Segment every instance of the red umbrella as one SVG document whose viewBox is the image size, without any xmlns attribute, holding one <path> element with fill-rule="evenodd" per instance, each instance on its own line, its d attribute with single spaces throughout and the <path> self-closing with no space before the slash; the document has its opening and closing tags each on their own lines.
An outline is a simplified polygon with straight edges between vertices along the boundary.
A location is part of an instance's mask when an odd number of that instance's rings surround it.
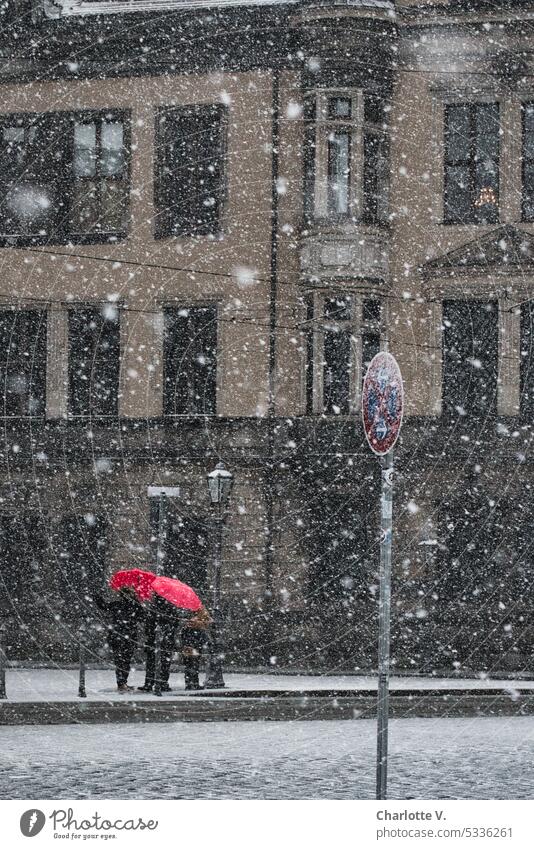
<svg viewBox="0 0 534 849">
<path fill-rule="evenodd" d="M 117 571 L 111 578 L 109 583 L 111 588 L 117 591 L 124 587 L 132 587 L 141 601 L 148 601 L 152 596 L 154 592 L 177 607 L 194 611 L 198 611 L 203 605 L 201 601 L 192 588 L 181 581 L 163 576 L 156 576 L 154 573 L 137 569 Z"/>
<path fill-rule="evenodd" d="M 153 590 L 160 596 L 168 601 L 175 606 L 193 611 L 198 611 L 203 605 L 200 599 L 191 587 L 181 581 L 163 576 L 155 579 L 152 585 Z"/>
<path fill-rule="evenodd" d="M 134 569 L 119 571 L 114 573 L 109 582 L 111 589 L 118 591 L 124 587 L 132 587 L 135 591 L 140 601 L 146 601 L 151 598 L 153 591 L 152 586 L 156 576 L 154 573 L 134 568 Z"/>
</svg>

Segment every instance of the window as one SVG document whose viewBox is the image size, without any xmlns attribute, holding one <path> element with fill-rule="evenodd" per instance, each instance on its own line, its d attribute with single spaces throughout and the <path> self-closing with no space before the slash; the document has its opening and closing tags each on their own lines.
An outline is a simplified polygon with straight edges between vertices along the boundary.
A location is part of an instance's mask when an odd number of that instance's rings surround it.
<svg viewBox="0 0 534 849">
<path fill-rule="evenodd" d="M 350 136 L 348 132 L 331 132 L 328 141 L 328 213 L 346 215 L 349 210 L 350 164 Z"/>
<path fill-rule="evenodd" d="M 499 107 L 498 103 L 468 104 L 448 105 L 445 110 L 445 177 L 444 218 L 447 223 L 496 223 L 499 217 Z"/>
<path fill-rule="evenodd" d="M 364 97 L 364 119 L 366 124 L 373 124 L 379 126 L 383 124 L 385 117 L 384 101 L 379 95 L 371 93 L 366 93 Z"/>
<path fill-rule="evenodd" d="M 496 412 L 497 404 L 498 337 L 498 311 L 496 302 L 464 301 L 444 301 L 443 307 L 443 413 L 455 419 L 466 417 L 475 423 L 481 424 L 488 415 Z"/>
<path fill-rule="evenodd" d="M 324 337 L 323 389 L 324 395 L 323 400 L 325 413 L 337 415 L 348 415 L 350 411 L 351 346 L 352 334 L 350 329 L 339 327 L 332 330 L 325 330 Z"/>
<path fill-rule="evenodd" d="M 384 223 L 387 219 L 387 175 L 388 161 L 386 150 L 386 141 L 384 135 L 368 132 L 364 132 L 364 141 L 363 202 L 363 219 L 365 223 L 372 224 Z"/>
<path fill-rule="evenodd" d="M 313 414 L 314 375 L 314 370 L 313 366 L 314 360 L 314 331 L 313 327 L 314 313 L 314 299 L 313 294 L 308 293 L 305 299 L 306 317 L 306 329 L 305 333 L 306 343 L 305 389 L 305 411 L 308 416 Z"/>
<path fill-rule="evenodd" d="M 197 235 L 215 233 L 221 229 L 221 216 L 224 197 L 225 114 L 222 106 L 201 106 L 160 110 L 158 124 L 157 176 L 156 183 L 156 235 L 161 237 L 172 235 Z"/>
<path fill-rule="evenodd" d="M 352 113 L 352 106 L 351 99 L 347 97 L 334 97 L 329 99 L 328 108 L 329 117 L 333 119 L 342 118 L 350 118 Z"/>
<path fill-rule="evenodd" d="M 46 379 L 46 345 L 47 329 L 46 312 L 39 310 L 0 310 L 0 388 L 1 394 L 0 415 L 17 417 L 24 416 L 43 416 L 45 411 Z"/>
<path fill-rule="evenodd" d="M 389 161 L 386 118 L 387 106 L 381 96 L 351 89 L 347 93 L 332 94 L 322 91 L 307 97 L 304 105 L 305 125 L 304 148 L 304 212 L 307 220 L 342 217 L 371 225 L 387 223 L 388 201 Z"/>
<path fill-rule="evenodd" d="M 93 113 L 53 113 L 40 115 L 9 116 L 0 119 L 0 237 L 6 242 L 41 243 L 66 240 L 87 241 L 115 238 L 125 233 L 128 198 L 127 140 L 124 116 L 108 113 L 97 115 Z"/>
<path fill-rule="evenodd" d="M 321 353 L 320 371 L 313 386 L 308 376 L 307 389 L 307 412 L 313 410 L 329 415 L 348 415 L 354 413 L 359 403 L 360 385 L 370 360 L 380 350 L 381 336 L 381 303 L 374 299 L 360 300 L 352 295 L 341 293 L 336 296 L 315 295 L 316 325 L 320 332 L 313 335 Z M 313 388 L 319 395 L 313 404 L 310 395 Z M 313 352 L 311 335 L 308 347 L 308 358 Z"/>
<path fill-rule="evenodd" d="M 106 305 L 101 308 L 93 307 L 82 307 L 69 310 L 68 322 L 69 340 L 69 413 L 74 416 L 118 416 L 120 349 L 120 331 L 118 311 L 110 305 Z"/>
<path fill-rule="evenodd" d="M 165 334 L 164 339 L 164 415 L 216 415 L 216 364 L 217 342 L 217 315 L 216 306 L 197 307 L 169 308 L 164 311 Z"/>
<path fill-rule="evenodd" d="M 522 158 L 523 180 L 522 209 L 523 220 L 528 221 L 534 221 L 534 103 L 525 103 L 522 107 L 523 131 L 523 153 Z"/>
<path fill-rule="evenodd" d="M 71 232 L 76 233 L 105 232 L 117 232 L 125 229 L 125 213 L 127 206 L 128 183 L 126 177 L 126 168 L 123 121 L 106 118 L 75 121 L 74 128 L 73 183 L 71 213 Z"/>
<path fill-rule="evenodd" d="M 533 348 L 534 340 L 534 304 L 530 301 L 521 305 L 520 326 L 520 414 L 530 421 L 534 418 L 534 352 Z"/>
</svg>

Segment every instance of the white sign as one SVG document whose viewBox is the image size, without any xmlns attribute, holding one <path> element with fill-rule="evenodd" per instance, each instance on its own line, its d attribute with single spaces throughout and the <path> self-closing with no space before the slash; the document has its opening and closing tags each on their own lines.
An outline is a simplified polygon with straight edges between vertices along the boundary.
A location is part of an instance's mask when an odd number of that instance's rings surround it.
<svg viewBox="0 0 534 849">
<path fill-rule="evenodd" d="M 148 488 L 148 497 L 159 497 L 163 495 L 167 497 L 179 497 L 180 493 L 180 488 L 175 486 L 163 486 L 150 485 Z"/>
</svg>

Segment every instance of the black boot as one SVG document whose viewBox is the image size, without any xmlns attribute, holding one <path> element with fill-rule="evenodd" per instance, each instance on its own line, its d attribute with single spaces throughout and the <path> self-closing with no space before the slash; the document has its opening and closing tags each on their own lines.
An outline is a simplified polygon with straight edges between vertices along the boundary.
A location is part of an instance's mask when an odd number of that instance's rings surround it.
<svg viewBox="0 0 534 849">
<path fill-rule="evenodd" d="M 199 682 L 199 677 L 200 659 L 197 657 L 184 657 L 184 668 L 185 690 L 200 690 L 202 688 Z"/>
<path fill-rule="evenodd" d="M 145 683 L 137 688 L 139 691 L 146 692 L 152 692 L 153 688 L 153 682 L 147 681 L 145 681 Z"/>
</svg>

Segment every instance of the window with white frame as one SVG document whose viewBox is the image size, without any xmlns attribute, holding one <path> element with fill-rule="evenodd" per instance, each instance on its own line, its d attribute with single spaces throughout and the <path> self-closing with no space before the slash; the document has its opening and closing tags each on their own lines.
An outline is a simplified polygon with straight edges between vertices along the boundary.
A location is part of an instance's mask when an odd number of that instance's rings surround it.
<svg viewBox="0 0 534 849">
<path fill-rule="evenodd" d="M 373 225 L 387 222 L 389 170 L 387 136 L 387 115 L 389 106 L 380 95 L 359 90 L 321 90 L 308 96 L 305 105 L 305 205 L 307 218 L 350 219 Z"/>
<path fill-rule="evenodd" d="M 381 347 L 382 305 L 379 299 L 371 296 L 364 298 L 351 294 L 340 292 L 336 293 L 315 293 L 309 300 L 309 317 L 313 308 L 313 320 L 308 323 L 309 331 L 308 358 L 312 358 L 312 371 L 308 362 L 308 377 L 306 385 L 307 403 L 307 412 L 329 416 L 341 416 L 353 414 L 358 409 L 361 396 L 361 384 L 368 364 Z"/>
</svg>

